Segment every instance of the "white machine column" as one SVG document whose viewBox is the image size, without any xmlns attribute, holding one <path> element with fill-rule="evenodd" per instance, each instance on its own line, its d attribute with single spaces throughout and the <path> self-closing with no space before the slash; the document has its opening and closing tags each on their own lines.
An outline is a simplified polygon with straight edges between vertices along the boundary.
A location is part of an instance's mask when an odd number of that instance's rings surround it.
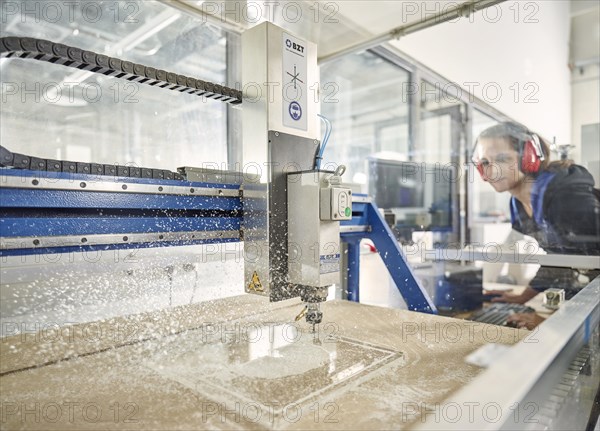
<svg viewBox="0 0 600 431">
<path fill-rule="evenodd" d="M 317 88 L 318 74 L 316 45 L 300 38 L 266 21 L 250 29 L 242 35 L 242 69 L 244 98 L 243 105 L 243 158 L 245 183 L 243 189 L 244 212 L 243 229 L 245 268 L 245 287 L 247 292 L 267 295 L 274 301 L 299 296 L 302 288 L 290 282 L 288 272 L 288 247 L 287 173 L 312 170 L 318 145 L 318 98 L 311 88 Z"/>
</svg>

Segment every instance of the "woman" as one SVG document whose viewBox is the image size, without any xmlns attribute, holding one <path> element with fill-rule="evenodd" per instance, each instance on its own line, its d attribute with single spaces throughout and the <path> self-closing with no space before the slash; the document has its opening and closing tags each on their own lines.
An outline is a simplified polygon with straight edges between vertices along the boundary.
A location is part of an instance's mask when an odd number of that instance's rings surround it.
<svg viewBox="0 0 600 431">
<path fill-rule="evenodd" d="M 568 160 L 550 162 L 550 153 L 548 144 L 536 134 L 519 124 L 508 122 L 490 127 L 480 134 L 472 158 L 484 181 L 488 181 L 497 192 L 508 192 L 512 195 L 510 206 L 513 229 L 536 239 L 541 247 L 548 253 L 600 255 L 600 194 L 594 188 L 594 179 L 586 169 Z M 571 291 L 578 286 L 578 272 L 567 268 L 541 267 L 526 289 L 519 296 L 497 291 L 488 292 L 499 295 L 494 301 L 501 302 L 524 303 L 549 287 L 563 288 Z M 541 322 L 542 318 L 532 313 L 524 315 L 513 315 L 510 319 L 515 326 L 532 328 Z"/>
</svg>

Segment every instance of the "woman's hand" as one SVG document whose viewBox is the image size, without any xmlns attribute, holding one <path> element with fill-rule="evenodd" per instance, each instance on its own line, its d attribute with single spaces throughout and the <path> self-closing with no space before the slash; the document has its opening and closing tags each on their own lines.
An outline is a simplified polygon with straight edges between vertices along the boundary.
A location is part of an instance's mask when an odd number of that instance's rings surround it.
<svg viewBox="0 0 600 431">
<path fill-rule="evenodd" d="M 491 300 L 491 302 L 521 303 L 520 304 L 525 302 L 521 296 L 522 295 L 518 295 L 512 294 L 507 291 L 496 290 L 486 291 L 485 290 L 485 294 L 495 296 Z"/>
<path fill-rule="evenodd" d="M 533 312 L 526 313 L 516 313 L 508 316 L 507 321 L 507 326 L 510 326 L 518 328 L 526 328 L 530 330 L 534 329 L 537 326 L 545 320 L 544 318 Z"/>
<path fill-rule="evenodd" d="M 539 292 L 532 288 L 528 286 L 521 294 L 512 294 L 507 291 L 500 290 L 496 290 L 486 291 L 485 293 L 489 295 L 499 295 L 491 299 L 491 302 L 499 302 L 514 303 L 523 304 L 525 303 L 537 295 Z"/>
</svg>

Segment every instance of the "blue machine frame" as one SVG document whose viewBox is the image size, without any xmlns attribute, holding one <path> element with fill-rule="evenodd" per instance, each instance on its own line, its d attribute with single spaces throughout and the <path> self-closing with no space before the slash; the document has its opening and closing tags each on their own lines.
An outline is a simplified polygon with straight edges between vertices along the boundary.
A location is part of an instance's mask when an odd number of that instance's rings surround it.
<svg viewBox="0 0 600 431">
<path fill-rule="evenodd" d="M 242 240 L 243 187 L 238 184 L 218 184 L 172 180 L 111 177 L 59 172 L 0 169 L 0 256 L 6 256 L 136 248 L 201 244 L 219 242 L 233 242 Z M 341 223 L 341 239 L 348 245 L 348 300 L 359 302 L 360 240 L 367 238 L 372 240 L 409 309 L 429 313 L 438 313 L 431 299 L 415 277 L 397 241 L 379 211 L 366 195 L 355 195 L 352 207 L 352 220 Z"/>
<path fill-rule="evenodd" d="M 432 313 L 438 313 L 434 303 L 415 277 L 397 240 L 376 206 L 368 199 L 367 195 L 353 195 L 357 198 L 362 202 L 353 202 L 353 220 L 341 222 L 342 230 L 341 239 L 348 245 L 348 300 L 359 302 L 360 248 L 361 239 L 369 239 L 373 242 L 387 269 L 410 310 Z M 351 228 L 344 233 L 345 228 Z"/>
</svg>

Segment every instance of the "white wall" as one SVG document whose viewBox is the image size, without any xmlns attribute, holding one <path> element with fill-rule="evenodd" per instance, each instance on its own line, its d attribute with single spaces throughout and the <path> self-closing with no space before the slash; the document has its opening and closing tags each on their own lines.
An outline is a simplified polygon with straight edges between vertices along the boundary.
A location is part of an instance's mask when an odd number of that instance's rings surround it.
<svg viewBox="0 0 600 431">
<path fill-rule="evenodd" d="M 499 110 L 548 138 L 556 136 L 558 143 L 571 143 L 571 103 L 570 72 L 568 68 L 569 52 L 570 8 L 568 1 L 509 1 L 455 22 L 443 23 L 405 37 L 391 44 L 447 78 L 461 85 L 471 82 L 479 85 L 473 93 L 483 99 Z M 366 29 L 372 34 L 378 34 L 421 17 L 431 16 L 437 8 L 441 10 L 454 2 L 417 2 L 353 1 L 340 3 L 340 13 L 353 21 L 361 29 Z M 501 88 L 502 94 L 498 99 L 494 88 Z M 527 96 L 531 96 L 533 103 L 527 103 Z M 486 86 L 487 94 L 483 94 L 482 89 Z M 515 82 L 520 89 L 517 94 Z"/>
<path fill-rule="evenodd" d="M 393 44 L 416 59 L 457 83 L 477 82 L 479 86 L 474 93 L 496 108 L 549 138 L 556 136 L 558 143 L 570 143 L 571 137 L 570 121 L 571 117 L 570 72 L 568 68 L 569 50 L 569 3 L 564 1 L 514 2 L 509 1 L 454 23 L 445 23 L 408 36 Z M 495 88 L 501 88 L 501 97 L 496 97 Z M 487 84 L 487 95 L 482 91 Z"/>
<path fill-rule="evenodd" d="M 572 142 L 575 147 L 572 154 L 577 161 L 596 160 L 600 160 L 600 151 L 597 146 L 594 154 L 583 154 L 581 142 L 582 132 L 581 128 L 585 125 L 596 124 L 600 122 L 600 67 L 597 65 L 586 66 L 581 72 L 578 68 L 573 71 L 572 88 L 572 103 L 573 107 L 572 118 Z"/>
<path fill-rule="evenodd" d="M 581 142 L 582 134 L 581 126 L 600 123 L 600 66 L 598 59 L 600 52 L 600 7 L 597 2 L 582 2 L 574 2 L 572 9 L 571 48 L 571 61 L 573 65 L 586 63 L 595 59 L 596 63 L 578 67 L 573 66 L 572 77 L 572 143 L 575 147 L 573 154 L 574 158 L 582 163 L 591 162 L 600 160 L 600 151 L 597 146 L 586 154 Z M 597 185 L 600 179 L 596 177 Z"/>
</svg>

